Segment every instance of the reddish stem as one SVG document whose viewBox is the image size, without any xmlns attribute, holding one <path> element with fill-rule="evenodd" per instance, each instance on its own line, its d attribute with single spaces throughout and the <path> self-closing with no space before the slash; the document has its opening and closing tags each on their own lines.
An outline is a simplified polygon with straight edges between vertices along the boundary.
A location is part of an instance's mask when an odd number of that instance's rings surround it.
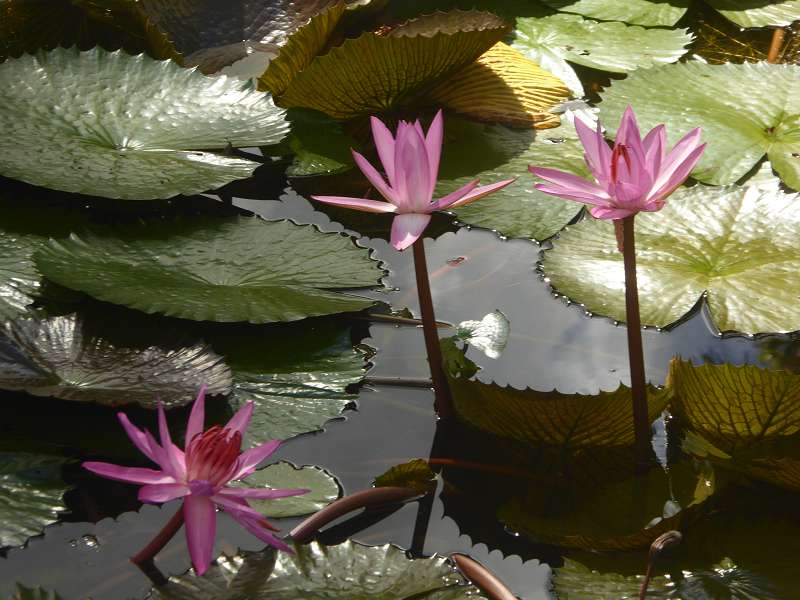
<svg viewBox="0 0 800 600">
<path fill-rule="evenodd" d="M 451 394 L 444 370 L 431 292 L 423 238 L 419 237 L 412 246 L 416 279 L 425 342 L 435 395 L 435 409 L 439 417 L 444 420 L 452 417 L 454 413 Z"/>
<path fill-rule="evenodd" d="M 648 413 L 646 385 L 636 269 L 634 224 L 635 214 L 622 219 L 624 244 L 623 250 L 626 294 L 626 320 L 633 409 L 633 420 L 635 436 L 636 464 L 643 469 L 649 462 L 651 435 Z"/>
<path fill-rule="evenodd" d="M 137 565 L 152 561 L 155 556 L 161 551 L 180 529 L 184 522 L 183 508 L 182 504 L 157 535 L 139 552 L 129 559 Z"/>
<path fill-rule="evenodd" d="M 782 47 L 785 35 L 785 30 L 779 27 L 774 29 L 768 54 L 767 61 L 769 63 L 777 63 L 779 58 L 780 51 Z"/>
<path fill-rule="evenodd" d="M 454 561 L 461 572 L 476 586 L 492 600 L 517 600 L 516 596 L 507 588 L 503 582 L 479 563 L 467 556 L 462 554 L 454 554 L 450 556 Z"/>
</svg>

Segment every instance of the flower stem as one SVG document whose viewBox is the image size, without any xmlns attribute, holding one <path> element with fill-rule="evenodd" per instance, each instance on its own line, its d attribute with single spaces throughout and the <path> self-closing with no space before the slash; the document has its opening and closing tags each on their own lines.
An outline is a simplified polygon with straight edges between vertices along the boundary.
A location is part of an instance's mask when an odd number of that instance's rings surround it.
<svg viewBox="0 0 800 600">
<path fill-rule="evenodd" d="M 435 395 L 435 409 L 440 419 L 446 420 L 453 416 L 452 397 L 443 367 L 443 363 L 432 299 L 423 238 L 419 237 L 412 246 L 419 302 L 423 325 L 423 330 L 428 358 Z"/>
<path fill-rule="evenodd" d="M 184 522 L 183 506 L 182 504 L 152 541 L 130 559 L 134 564 L 139 565 L 152 561 L 155 556 L 161 551 L 180 529 Z"/>
<path fill-rule="evenodd" d="M 622 219 L 624 244 L 623 249 L 626 294 L 626 319 L 633 408 L 633 419 L 635 438 L 636 463 L 640 467 L 645 467 L 649 462 L 651 435 L 648 414 L 643 350 L 636 270 L 634 224 L 635 214 Z"/>
<path fill-rule="evenodd" d="M 454 554 L 450 556 L 459 569 L 466 577 L 492 600 L 516 600 L 516 596 L 512 593 L 500 579 L 479 563 L 464 554 Z"/>
<path fill-rule="evenodd" d="M 785 36 L 785 30 L 780 27 L 773 29 L 773 35 L 768 53 L 767 62 L 770 63 L 778 63 L 779 55 Z"/>
</svg>

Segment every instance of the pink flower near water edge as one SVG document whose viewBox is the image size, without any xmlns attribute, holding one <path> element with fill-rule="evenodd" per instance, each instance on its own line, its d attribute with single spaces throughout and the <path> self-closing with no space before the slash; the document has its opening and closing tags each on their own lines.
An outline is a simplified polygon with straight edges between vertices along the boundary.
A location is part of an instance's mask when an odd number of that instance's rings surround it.
<svg viewBox="0 0 800 600">
<path fill-rule="evenodd" d="M 538 183 L 533 187 L 545 193 L 591 205 L 589 211 L 595 218 L 619 220 L 642 211 L 651 212 L 661 210 L 668 196 L 683 183 L 699 160 L 705 148 L 705 144 L 700 144 L 701 131 L 698 127 L 687 134 L 667 154 L 665 125 L 658 125 L 642 139 L 633 109 L 629 106 L 624 113 L 612 150 L 604 139 L 599 121 L 595 132 L 579 119 L 575 118 L 575 126 L 585 151 L 585 160 L 594 178 L 593 183 L 576 175 L 549 168 L 530 166 L 530 172 L 550 183 Z"/>
<path fill-rule="evenodd" d="M 273 499 L 304 494 L 307 489 L 255 489 L 227 486 L 231 482 L 240 480 L 252 474 L 260 463 L 277 449 L 281 441 L 273 440 L 241 453 L 242 436 L 253 414 L 253 403 L 249 402 L 237 412 L 225 427 L 215 426 L 203 432 L 205 386 L 194 401 L 187 425 L 184 451 L 177 447 L 171 439 L 163 406 L 158 407 L 160 445 L 150 432 L 138 430 L 123 412 L 117 415 L 126 433 L 137 448 L 159 466 L 160 470 L 121 466 L 100 462 L 84 462 L 82 467 L 102 477 L 142 485 L 139 491 L 139 500 L 148 503 L 162 503 L 183 497 L 183 513 L 190 556 L 196 573 L 201 576 L 211 564 L 216 531 L 216 507 L 221 507 L 251 533 L 269 545 L 282 550 L 291 551 L 285 543 L 269 531 L 277 531 L 262 515 L 248 505 L 247 499 Z"/>
<path fill-rule="evenodd" d="M 391 234 L 391 243 L 397 250 L 404 250 L 413 244 L 422 234 L 430 221 L 432 212 L 459 207 L 475 201 L 512 183 L 513 179 L 479 187 L 477 179 L 438 200 L 433 201 L 433 193 L 437 183 L 443 136 L 443 119 L 441 109 L 436 115 L 426 135 L 418 119 L 414 124 L 400 120 L 395 138 L 384 123 L 375 117 L 371 117 L 372 132 L 378 154 L 386 175 L 386 179 L 358 152 L 352 151 L 356 163 L 366 177 L 387 202 L 358 198 L 331 196 L 311 196 L 315 200 L 361 211 L 377 213 L 395 213 Z"/>
</svg>

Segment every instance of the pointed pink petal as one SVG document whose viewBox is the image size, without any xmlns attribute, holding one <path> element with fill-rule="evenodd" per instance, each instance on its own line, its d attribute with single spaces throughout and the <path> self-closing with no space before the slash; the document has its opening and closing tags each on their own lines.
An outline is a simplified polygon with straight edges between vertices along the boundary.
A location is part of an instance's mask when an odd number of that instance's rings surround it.
<svg viewBox="0 0 800 600">
<path fill-rule="evenodd" d="M 397 207 L 391 203 L 366 199 L 332 196 L 312 196 L 310 197 L 318 201 L 324 202 L 328 204 L 345 207 L 364 212 L 381 213 L 391 213 L 397 211 Z"/>
<path fill-rule="evenodd" d="M 139 489 L 138 498 L 141 502 L 150 503 L 161 503 L 170 501 L 187 495 L 190 493 L 188 485 L 180 483 L 169 483 L 167 484 L 156 484 L 144 485 Z"/>
<path fill-rule="evenodd" d="M 505 187 L 517 180 L 514 178 L 478 187 L 460 199 L 451 204 L 451 208 L 457 208 L 480 199 Z"/>
<path fill-rule="evenodd" d="M 192 407 L 188 421 L 185 436 L 185 442 L 184 446 L 187 450 L 192 439 L 203 431 L 204 423 L 204 403 L 205 399 L 206 385 L 203 384 Z"/>
<path fill-rule="evenodd" d="M 443 116 L 441 108 L 435 116 L 431 124 L 425 137 L 425 144 L 427 152 L 430 174 L 430 196 L 432 197 L 438 177 L 443 138 Z"/>
<path fill-rule="evenodd" d="M 696 128 L 688 133 L 680 140 L 676 144 L 663 160 L 661 168 L 654 181 L 652 187 L 653 190 L 657 190 L 666 189 L 672 186 L 673 174 L 687 158 L 695 152 L 700 143 L 701 132 L 700 128 Z"/>
<path fill-rule="evenodd" d="M 376 117 L 372 116 L 370 120 L 374 142 L 381 162 L 388 179 L 391 186 L 395 186 L 395 141 L 391 133 L 384 123 Z"/>
<path fill-rule="evenodd" d="M 706 147 L 705 143 L 696 148 L 687 156 L 683 160 L 672 173 L 669 178 L 661 188 L 657 189 L 648 196 L 648 200 L 662 200 L 668 196 L 685 181 L 700 159 Z"/>
<path fill-rule="evenodd" d="M 395 152 L 395 182 L 393 188 L 395 195 L 395 204 L 401 212 L 407 212 L 411 210 L 410 206 L 403 160 L 402 156 L 406 143 L 409 131 L 414 128 L 404 121 L 400 121 L 398 125 L 394 148 Z"/>
<path fill-rule="evenodd" d="M 251 474 L 262 461 L 275 452 L 282 442 L 279 440 L 271 440 L 244 452 L 239 457 L 239 469 L 235 475 L 230 480 L 237 480 L 245 477 Z"/>
<path fill-rule="evenodd" d="M 186 528 L 186 536 L 190 557 L 196 573 L 200 576 L 204 574 L 212 561 L 216 529 L 216 516 L 214 504 L 209 497 L 190 495 L 185 498 L 183 505 L 183 511 Z"/>
<path fill-rule="evenodd" d="M 600 219 L 612 220 L 621 219 L 636 214 L 640 211 L 633 209 L 625 209 L 610 207 L 596 206 L 589 209 L 590 214 L 594 217 Z"/>
<path fill-rule="evenodd" d="M 159 471 L 152 469 L 132 467 L 124 467 L 108 463 L 87 461 L 82 464 L 83 468 L 103 477 L 128 483 L 147 484 L 159 484 L 176 483 L 175 478 L 163 471 Z"/>
<path fill-rule="evenodd" d="M 643 140 L 643 144 L 648 160 L 648 165 L 657 156 L 659 160 L 659 165 L 665 156 L 666 140 L 666 129 L 665 125 L 661 124 L 651 130 Z"/>
<path fill-rule="evenodd" d="M 575 118 L 575 127 L 585 151 L 585 159 L 588 166 L 599 182 L 609 179 L 609 170 L 611 158 L 611 150 L 603 137 L 600 123 L 598 122 L 596 131 L 592 129 L 580 119 Z"/>
<path fill-rule="evenodd" d="M 410 212 L 427 212 L 430 208 L 432 193 L 430 174 L 430 167 L 424 138 L 420 132 L 421 128 L 411 126 L 406 129 L 406 133 L 396 146 L 396 151 L 398 155 L 400 168 L 397 173 L 398 183 L 404 182 L 407 201 L 406 210 Z"/>
<path fill-rule="evenodd" d="M 218 492 L 217 496 L 242 498 L 263 499 L 274 499 L 297 496 L 309 493 L 311 489 L 266 489 L 268 488 L 259 489 L 235 487 L 226 487 Z"/>
<path fill-rule="evenodd" d="M 537 190 L 550 195 L 565 199 L 577 201 L 585 204 L 596 205 L 609 205 L 610 200 L 604 200 L 597 197 L 596 195 L 577 192 L 573 192 L 572 190 L 553 185 L 537 183 L 533 187 Z"/>
<path fill-rule="evenodd" d="M 158 417 L 159 433 L 161 442 L 163 462 L 160 464 L 164 470 L 171 474 L 178 480 L 184 479 L 186 474 L 184 455 L 182 451 L 172 442 L 163 406 L 159 401 L 158 410 Z"/>
<path fill-rule="evenodd" d="M 436 201 L 432 205 L 432 210 L 445 210 L 455 202 L 463 197 L 477 187 L 480 180 L 476 179 L 471 181 Z"/>
<path fill-rule="evenodd" d="M 357 165 L 370 182 L 383 197 L 391 203 L 396 204 L 397 196 L 396 192 L 389 186 L 379 172 L 359 153 L 353 150 L 352 154 Z"/>
<path fill-rule="evenodd" d="M 293 553 L 292 548 L 271 533 L 264 526 L 260 524 L 265 519 L 256 520 L 235 512 L 229 511 L 230 516 L 243 526 L 249 532 L 267 544 L 275 548 L 289 553 Z"/>
<path fill-rule="evenodd" d="M 238 496 L 226 496 L 218 493 L 211 497 L 212 501 L 223 508 L 227 512 L 232 515 L 236 513 L 255 519 L 265 519 L 261 513 L 254 509 L 242 498 Z"/>
<path fill-rule="evenodd" d="M 536 167 L 529 167 L 529 170 L 538 177 L 563 188 L 571 193 L 579 193 L 583 195 L 588 195 L 596 197 L 600 201 L 606 201 L 610 199 L 608 193 L 602 188 L 595 183 L 591 182 L 571 173 L 560 171 L 555 169 Z"/>
<path fill-rule="evenodd" d="M 624 112 L 615 140 L 617 144 L 625 144 L 643 163 L 645 154 L 640 132 L 635 114 L 630 104 Z"/>
<path fill-rule="evenodd" d="M 147 435 L 132 424 L 125 413 L 119 412 L 117 416 L 123 428 L 128 436 L 140 452 L 155 462 L 159 463 L 159 453 L 152 447 Z"/>
<path fill-rule="evenodd" d="M 391 244 L 398 250 L 404 250 L 413 244 L 423 233 L 431 218 L 429 214 L 411 213 L 397 215 L 393 221 L 391 232 Z"/>
<path fill-rule="evenodd" d="M 254 410 L 254 401 L 247 401 L 234 415 L 224 427 L 228 429 L 232 432 L 238 432 L 243 436 L 248 426 Z"/>
</svg>

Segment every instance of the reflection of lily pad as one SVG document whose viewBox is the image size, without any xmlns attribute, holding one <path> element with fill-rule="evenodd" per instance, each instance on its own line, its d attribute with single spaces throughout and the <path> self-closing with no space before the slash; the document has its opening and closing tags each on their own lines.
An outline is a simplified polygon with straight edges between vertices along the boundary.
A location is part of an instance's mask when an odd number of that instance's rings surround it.
<svg viewBox="0 0 800 600">
<path fill-rule="evenodd" d="M 603 21 L 621 21 L 633 24 L 648 26 L 670 26 L 680 19 L 688 7 L 690 0 L 625 0 L 621 2 L 617 0 L 542 0 L 550 7 L 564 11 L 578 14 Z"/>
<path fill-rule="evenodd" d="M 6 323 L 0 330 L 0 388 L 25 391 L 40 396 L 52 396 L 69 400 L 94 402 L 113 406 L 132 403 L 154 408 L 158 398 L 167 406 L 179 406 L 192 401 L 200 384 L 206 383 L 209 394 L 227 394 L 231 388 L 231 373 L 220 357 L 205 345 L 177 346 L 170 349 L 154 345 L 123 347 L 94 332 L 75 314 L 40 320 L 19 320 Z"/>
<path fill-rule="evenodd" d="M 38 185 L 71 192 L 126 199 L 162 198 L 205 191 L 251 175 L 258 163 L 207 151 L 232 146 L 251 146 L 278 143 L 289 129 L 282 110 L 276 108 L 268 95 L 256 91 L 234 79 L 208 78 L 170 62 L 160 62 L 147 57 L 96 49 L 82 53 L 74 49 L 58 49 L 51 52 L 29 55 L 0 64 L 0 128 L 4 132 L 0 140 L 0 174 Z"/>
<path fill-rule="evenodd" d="M 248 503 L 267 517 L 276 518 L 301 516 L 318 511 L 339 497 L 339 486 L 335 478 L 328 472 L 320 467 L 310 466 L 297 467 L 287 462 L 279 462 L 260 469 L 236 485 L 249 488 L 281 488 L 285 489 L 304 488 L 311 491 L 303 495 L 269 500 L 259 500 L 249 499 Z"/>
<path fill-rule="evenodd" d="M 425 493 L 433 491 L 436 486 L 436 476 L 425 459 L 415 459 L 408 462 L 392 467 L 380 476 L 376 477 L 374 483 L 376 487 L 404 487 L 413 489 L 421 493 Z"/>
<path fill-rule="evenodd" d="M 37 267 L 51 280 L 101 299 L 151 313 L 160 313 L 194 320 L 267 322 L 296 320 L 311 316 L 361 310 L 372 305 L 373 301 L 340 293 L 336 289 L 375 286 L 382 273 L 367 251 L 356 246 L 349 237 L 338 234 L 324 234 L 311 226 L 299 226 L 286 221 L 270 222 L 246 217 L 218 219 L 199 217 L 182 221 L 162 221 L 111 230 L 91 231 L 62 242 L 54 242 L 37 254 Z"/>
<path fill-rule="evenodd" d="M 693 127 L 701 126 L 708 145 L 692 175 L 702 181 L 714 184 L 726 184 L 735 182 L 749 172 L 766 154 L 783 181 L 792 188 L 800 188 L 800 66 L 756 63 L 712 65 L 694 61 L 660 68 L 637 71 L 625 80 L 616 82 L 605 92 L 600 106 L 604 122 L 613 127 L 628 104 L 634 105 L 639 123 L 645 130 L 665 122 L 670 143 L 675 143 L 680 136 Z"/>
<path fill-rule="evenodd" d="M 59 512 L 67 510 L 62 499 L 63 495 L 70 487 L 62 480 L 61 471 L 65 458 L 14 452 L 0 452 L 0 547 L 22 545 L 30 537 L 40 534 L 45 526 L 57 521 Z"/>
<path fill-rule="evenodd" d="M 440 557 L 409 559 L 404 551 L 392 545 L 369 547 L 348 541 L 340 545 L 327 547 L 316 542 L 296 547 L 296 554 L 278 553 L 269 550 L 262 553 L 219 558 L 216 565 L 201 578 L 189 574 L 172 578 L 167 585 L 154 589 L 149 596 L 150 600 L 291 600 L 316 600 L 322 598 L 329 600 L 408 600 L 420 598 L 428 600 L 463 600 L 484 598 L 476 588 L 466 584 L 445 559 Z"/>
<path fill-rule="evenodd" d="M 761 332 L 793 331 L 800 328 L 800 282 L 795 275 L 800 268 L 800 250 L 796 242 L 800 229 L 800 197 L 764 187 L 735 187 L 715 188 L 698 185 L 675 194 L 661 212 L 639 214 L 636 223 L 637 266 L 642 324 L 662 327 L 675 323 L 687 313 L 705 292 L 712 317 L 720 331 Z M 561 234 L 553 249 L 545 252 L 541 267 L 554 289 L 586 307 L 587 311 L 625 321 L 623 260 L 617 249 L 613 226 L 610 222 L 587 218 Z"/>
</svg>

